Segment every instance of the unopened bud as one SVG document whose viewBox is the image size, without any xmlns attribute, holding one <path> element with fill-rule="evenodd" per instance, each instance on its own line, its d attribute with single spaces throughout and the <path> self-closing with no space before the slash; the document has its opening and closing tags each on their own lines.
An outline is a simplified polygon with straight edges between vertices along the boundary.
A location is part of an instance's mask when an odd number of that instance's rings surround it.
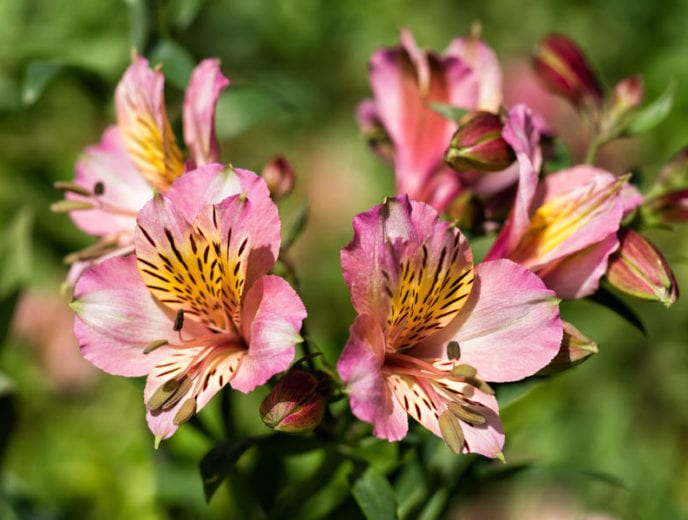
<svg viewBox="0 0 688 520">
<path fill-rule="evenodd" d="M 459 128 L 451 139 L 449 147 L 444 156 L 445 162 L 453 169 L 457 171 L 466 171 L 475 170 L 483 172 L 500 171 L 512 164 L 516 157 L 512 148 L 502 137 L 503 123 L 498 115 L 482 111 L 477 111 L 466 115 L 459 122 Z"/>
<path fill-rule="evenodd" d="M 688 147 L 685 147 L 673 156 L 671 160 L 663 166 L 658 178 L 658 184 L 665 190 L 670 190 L 688 187 Z"/>
<path fill-rule="evenodd" d="M 643 83 L 641 77 L 637 75 L 633 75 L 621 80 L 615 85 L 613 93 L 613 110 L 621 112 L 626 112 L 639 106 L 643 99 L 644 94 Z"/>
<path fill-rule="evenodd" d="M 295 177 L 293 169 L 288 161 L 284 157 L 276 156 L 267 163 L 262 170 L 261 175 L 266 182 L 273 200 L 279 200 L 290 194 L 294 187 L 295 181 Z"/>
<path fill-rule="evenodd" d="M 563 320 L 563 336 L 559 351 L 549 363 L 549 364 L 540 370 L 536 375 L 551 375 L 561 372 L 579 364 L 598 352 L 597 343 L 588 338 L 571 324 Z"/>
<path fill-rule="evenodd" d="M 678 190 L 669 192 L 649 200 L 645 209 L 652 214 L 652 219 L 662 223 L 683 222 L 688 221 L 688 188 Z"/>
<path fill-rule="evenodd" d="M 541 41 L 536 50 L 533 61 L 536 72 L 540 78 L 551 91 L 567 99 L 576 106 L 580 106 L 586 98 L 598 102 L 602 100 L 603 93 L 599 82 L 588 63 L 586 57 L 578 46 L 571 40 L 563 35 L 555 34 L 550 34 Z"/>
<path fill-rule="evenodd" d="M 260 408 L 260 414 L 264 423 L 275 430 L 290 433 L 306 432 L 314 429 L 322 421 L 331 387 L 329 376 L 322 371 L 310 372 L 298 369 L 290 371 L 276 383 L 275 387 L 262 402 Z"/>
<path fill-rule="evenodd" d="M 678 288 L 673 274 L 666 260 L 660 251 L 646 239 L 634 231 L 627 229 L 620 232 L 620 246 L 610 259 L 606 275 L 609 282 L 616 289 L 626 294 L 645 300 L 659 301 L 668 307 L 675 302 L 678 296 Z"/>
</svg>

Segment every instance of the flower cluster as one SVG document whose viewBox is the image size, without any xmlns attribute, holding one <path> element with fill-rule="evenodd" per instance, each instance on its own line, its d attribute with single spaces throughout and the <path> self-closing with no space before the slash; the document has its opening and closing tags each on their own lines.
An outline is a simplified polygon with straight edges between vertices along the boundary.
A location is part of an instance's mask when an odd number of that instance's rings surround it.
<svg viewBox="0 0 688 520">
<path fill-rule="evenodd" d="M 205 60 L 193 71 L 182 111 L 185 152 L 177 144 L 164 108 L 162 73 L 136 55 L 115 93 L 117 121 L 77 162 L 75 181 L 57 184 L 67 195 L 53 209 L 68 212 L 78 227 L 99 239 L 93 246 L 69 256 L 76 333 L 84 357 L 107 373 L 148 377 L 144 392 L 147 420 L 157 442 L 169 437 L 226 386 L 246 393 L 269 382 L 273 387 L 259 410 L 266 425 L 287 433 L 315 430 L 324 421 L 339 421 L 328 408 L 330 401 L 347 395 L 353 416 L 372 425 L 374 436 L 396 442 L 407 436 L 409 416 L 444 441 L 451 451 L 502 458 L 504 437 L 495 390 L 500 384 L 570 368 L 598 350 L 595 343 L 560 316 L 559 301 L 612 293 L 672 304 L 679 292 L 665 256 L 642 234 L 646 228 L 687 219 L 688 157 L 684 152 L 671 162 L 645 196 L 632 184 L 630 173 L 609 171 L 594 164 L 600 148 L 614 139 L 637 132 L 651 107 L 641 108 L 642 86 L 637 76 L 622 80 L 606 93 L 580 49 L 564 35 L 550 35 L 537 47 L 534 68 L 549 89 L 568 100 L 591 123 L 591 145 L 583 162 L 553 167 L 550 145 L 556 135 L 546 119 L 524 104 L 503 107 L 501 70 L 494 52 L 480 39 L 479 31 L 451 42 L 444 54 L 419 49 L 408 30 L 401 30 L 401 45 L 376 51 L 369 66 L 373 97 L 358 106 L 358 120 L 372 148 L 395 169 L 396 192 L 353 219 L 354 239 L 340 251 L 342 272 L 356 316 L 335 367 L 305 344 L 302 358 L 295 361 L 307 312 L 296 290 L 282 277 L 269 273 L 280 259 L 280 215 L 275 201 L 290 194 L 296 177 L 286 160 L 276 156 L 261 175 L 221 164 L 213 117 L 219 94 L 229 84 L 215 60 Z M 483 261 L 475 262 L 469 240 L 478 234 L 495 237 Z"/>
</svg>

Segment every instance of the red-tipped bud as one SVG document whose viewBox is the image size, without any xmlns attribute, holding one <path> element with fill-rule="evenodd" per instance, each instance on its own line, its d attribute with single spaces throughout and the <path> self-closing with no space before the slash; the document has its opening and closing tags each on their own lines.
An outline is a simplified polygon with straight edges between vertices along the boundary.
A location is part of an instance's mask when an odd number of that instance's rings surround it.
<svg viewBox="0 0 688 520">
<path fill-rule="evenodd" d="M 644 94 L 643 82 L 641 77 L 637 75 L 633 75 L 621 80 L 615 85 L 613 93 L 613 110 L 624 113 L 639 106 L 643 100 Z"/>
<path fill-rule="evenodd" d="M 313 430 L 322 421 L 331 387 L 330 377 L 322 371 L 310 372 L 299 369 L 295 369 L 290 371 L 276 383 L 275 387 L 262 402 L 260 408 L 260 414 L 263 421 L 266 425 L 278 431 L 289 433 L 299 433 Z"/>
<path fill-rule="evenodd" d="M 516 157 L 512 148 L 502 137 L 503 124 L 499 116 L 488 112 L 476 111 L 468 114 L 459 121 L 459 128 L 453 136 L 444 157 L 445 162 L 453 169 L 457 171 L 471 171 L 475 170 L 485 172 L 500 171 L 512 164 Z"/>
<path fill-rule="evenodd" d="M 580 49 L 573 41 L 562 35 L 556 34 L 550 34 L 541 41 L 535 52 L 533 61 L 536 72 L 548 88 L 567 99 L 576 106 L 580 106 L 586 98 L 598 102 L 602 101 L 603 93 L 600 84 L 588 63 L 586 57 Z"/>
<path fill-rule="evenodd" d="M 556 356 L 550 362 L 550 363 L 539 371 L 537 375 L 549 375 L 561 372 L 579 364 L 598 351 L 597 343 L 588 338 L 571 324 L 562 320 L 563 330 L 564 332 L 560 349 Z"/>
<path fill-rule="evenodd" d="M 278 200 L 290 194 L 294 187 L 295 181 L 295 177 L 294 172 L 289 162 L 283 156 L 276 156 L 266 163 L 261 173 L 261 175 L 266 182 L 273 199 Z"/>
<path fill-rule="evenodd" d="M 610 259 L 606 276 L 611 285 L 623 293 L 645 300 L 659 301 L 668 307 L 675 302 L 678 296 L 678 288 L 673 274 L 666 260 L 660 251 L 646 239 L 632 230 L 627 229 L 620 232 L 620 247 Z"/>
<path fill-rule="evenodd" d="M 688 188 L 682 189 L 666 193 L 651 200 L 647 205 L 647 211 L 651 212 L 652 216 L 662 223 L 683 222 L 688 221 Z"/>
<path fill-rule="evenodd" d="M 661 171 L 658 179 L 658 183 L 665 190 L 671 190 L 680 189 L 688 187 L 688 146 L 675 154 L 669 162 L 665 164 Z"/>
</svg>

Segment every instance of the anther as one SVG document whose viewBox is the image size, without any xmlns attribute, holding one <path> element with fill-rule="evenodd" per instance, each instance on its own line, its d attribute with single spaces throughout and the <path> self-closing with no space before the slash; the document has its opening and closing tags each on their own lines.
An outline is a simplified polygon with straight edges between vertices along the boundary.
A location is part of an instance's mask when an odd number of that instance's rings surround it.
<svg viewBox="0 0 688 520">
<path fill-rule="evenodd" d="M 179 309 L 176 316 L 174 323 L 173 330 L 175 331 L 179 331 L 183 328 L 184 320 L 184 311 L 183 309 Z"/>
<path fill-rule="evenodd" d="M 478 426 L 486 423 L 486 418 L 477 411 L 479 407 L 466 405 L 454 402 L 448 404 L 448 407 L 452 414 L 461 420 L 473 426 Z"/>
<path fill-rule="evenodd" d="M 444 441 L 448 448 L 455 454 L 460 454 L 463 450 L 465 437 L 459 421 L 455 415 L 449 410 L 446 410 L 440 415 L 438 420 L 441 434 Z"/>
<path fill-rule="evenodd" d="M 460 358 L 461 352 L 459 343 L 456 341 L 450 341 L 447 345 L 447 355 L 449 359 L 457 360 Z"/>
<path fill-rule="evenodd" d="M 58 190 L 64 192 L 69 192 L 74 193 L 88 197 L 92 194 L 85 188 L 77 184 L 70 182 L 57 181 L 52 185 Z"/>
<path fill-rule="evenodd" d="M 50 206 L 50 210 L 57 213 L 66 213 L 72 211 L 94 209 L 94 204 L 85 201 L 69 200 L 62 200 L 52 203 Z"/>
<path fill-rule="evenodd" d="M 179 425 L 187 421 L 195 414 L 196 410 L 196 400 L 193 398 L 189 398 L 184 402 L 175 415 L 172 422 L 176 425 Z"/>
<path fill-rule="evenodd" d="M 161 339 L 152 342 L 146 346 L 143 350 L 143 354 L 148 354 L 153 351 L 160 347 L 165 345 L 168 344 L 168 340 Z"/>
<path fill-rule="evenodd" d="M 99 181 L 94 185 L 94 194 L 97 196 L 103 195 L 105 190 L 105 187 L 103 182 Z"/>
</svg>

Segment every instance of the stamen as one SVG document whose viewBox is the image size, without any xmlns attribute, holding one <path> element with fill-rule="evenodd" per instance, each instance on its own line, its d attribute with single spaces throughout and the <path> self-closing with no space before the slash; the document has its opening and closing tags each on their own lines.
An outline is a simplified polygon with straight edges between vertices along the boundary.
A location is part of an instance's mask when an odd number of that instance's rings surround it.
<svg viewBox="0 0 688 520">
<path fill-rule="evenodd" d="M 143 354 L 148 354 L 153 351 L 160 347 L 168 344 L 168 341 L 164 339 L 160 339 L 152 342 L 146 346 L 143 350 Z"/>
<path fill-rule="evenodd" d="M 180 425 L 188 420 L 195 414 L 196 410 L 196 400 L 193 398 L 189 398 L 184 402 L 175 415 L 172 422 L 176 425 Z"/>
<path fill-rule="evenodd" d="M 88 197 L 91 196 L 91 192 L 90 192 L 85 188 L 75 183 L 69 182 L 57 181 L 53 183 L 54 188 L 60 191 L 65 192 L 69 192 L 74 193 Z"/>
<path fill-rule="evenodd" d="M 458 419 L 450 410 L 445 410 L 439 417 L 438 421 L 443 440 L 449 449 L 455 454 L 459 454 L 463 451 L 465 439 L 464 434 Z"/>
<path fill-rule="evenodd" d="M 169 410 L 183 398 L 191 387 L 193 382 L 191 378 L 185 375 L 180 379 L 172 378 L 159 387 L 154 393 L 149 400 L 147 406 L 150 411 L 165 410 Z"/>
<path fill-rule="evenodd" d="M 455 402 L 451 402 L 447 405 L 450 412 L 459 419 L 473 426 L 478 426 L 486 423 L 486 418 L 478 412 L 479 407 L 467 405 Z"/>
<path fill-rule="evenodd" d="M 464 378 L 475 378 L 477 371 L 475 368 L 469 365 L 459 364 L 452 368 L 450 373 L 452 376 Z"/>
<path fill-rule="evenodd" d="M 52 203 L 50 206 L 50 210 L 57 213 L 66 213 L 72 211 L 84 210 L 93 209 L 94 205 L 90 202 L 73 200 L 62 200 Z"/>
<path fill-rule="evenodd" d="M 456 341 L 450 341 L 447 345 L 447 355 L 449 359 L 459 360 L 461 352 L 459 343 Z"/>
<path fill-rule="evenodd" d="M 179 309 L 176 316 L 173 328 L 174 331 L 179 331 L 183 328 L 184 320 L 184 311 L 183 309 Z"/>
<path fill-rule="evenodd" d="M 93 193 L 97 196 L 103 195 L 105 190 L 105 187 L 103 182 L 99 181 L 95 184 L 94 188 L 94 192 Z"/>
</svg>

